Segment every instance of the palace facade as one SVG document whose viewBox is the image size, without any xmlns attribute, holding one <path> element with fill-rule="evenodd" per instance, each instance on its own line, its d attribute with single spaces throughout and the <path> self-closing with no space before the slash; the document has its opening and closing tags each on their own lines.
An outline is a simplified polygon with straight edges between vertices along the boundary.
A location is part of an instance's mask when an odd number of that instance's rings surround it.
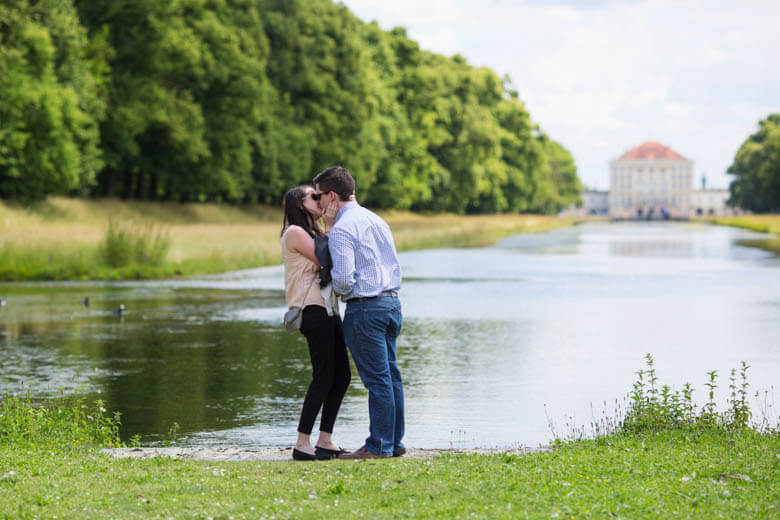
<svg viewBox="0 0 780 520">
<path fill-rule="evenodd" d="M 691 200 L 693 181 L 693 162 L 670 148 L 655 141 L 647 141 L 627 152 L 610 163 L 609 217 L 614 218 L 688 218 L 691 214 Z"/>
<path fill-rule="evenodd" d="M 647 141 L 628 151 L 610 163 L 610 187 L 608 191 L 586 190 L 581 195 L 582 201 L 581 205 L 572 205 L 561 212 L 565 216 L 590 216 L 607 215 L 613 219 L 684 219 L 704 215 L 722 215 L 741 214 L 741 209 L 727 206 L 730 194 L 728 189 L 708 189 L 703 177 L 701 189 L 693 190 L 693 162 L 672 149 L 655 141 Z"/>
</svg>

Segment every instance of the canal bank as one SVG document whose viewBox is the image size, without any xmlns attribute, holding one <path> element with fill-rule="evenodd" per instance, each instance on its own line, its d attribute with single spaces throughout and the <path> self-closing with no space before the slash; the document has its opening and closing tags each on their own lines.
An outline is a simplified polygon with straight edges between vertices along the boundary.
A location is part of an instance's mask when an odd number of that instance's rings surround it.
<svg viewBox="0 0 780 520">
<path fill-rule="evenodd" d="M 158 279 L 199 275 L 281 264 L 279 236 L 282 221 L 281 209 L 275 207 L 258 205 L 236 206 L 203 203 L 199 204 L 136 202 L 113 199 L 91 200 L 53 197 L 28 209 L 0 201 L 0 280 L 115 280 Z M 576 220 L 536 215 L 484 215 L 466 216 L 443 214 L 422 215 L 409 212 L 390 211 L 381 213 L 391 226 L 399 251 L 452 247 L 476 247 L 491 244 L 504 237 L 519 233 L 536 233 L 573 225 Z"/>
<path fill-rule="evenodd" d="M 780 256 L 780 215 L 746 215 L 748 216 L 730 217 L 708 218 L 702 220 L 716 225 L 727 226 L 768 234 L 773 236 L 748 239 L 744 240 L 742 244 L 748 247 L 756 247 L 773 253 Z"/>
<path fill-rule="evenodd" d="M 111 423 L 96 418 L 97 414 L 73 416 L 70 412 L 32 415 L 23 406 L 18 415 L 4 406 L 0 432 L 0 503 L 3 515 L 12 518 L 129 518 L 133 517 L 194 518 L 367 518 L 427 517 L 530 518 L 773 518 L 780 514 L 780 436 L 775 432 L 703 424 L 607 435 L 596 439 L 556 443 L 553 450 L 526 453 L 462 454 L 445 452 L 434 458 L 392 458 L 381 460 L 278 463 L 253 460 L 189 460 L 167 457 L 117 459 L 98 450 L 107 443 L 112 444 Z"/>
</svg>

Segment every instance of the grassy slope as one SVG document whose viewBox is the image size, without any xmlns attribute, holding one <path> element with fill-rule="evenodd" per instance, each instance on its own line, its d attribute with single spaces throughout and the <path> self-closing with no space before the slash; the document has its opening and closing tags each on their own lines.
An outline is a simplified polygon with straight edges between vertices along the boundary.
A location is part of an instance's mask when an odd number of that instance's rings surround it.
<svg viewBox="0 0 780 520">
<path fill-rule="evenodd" d="M 721 217 L 703 219 L 716 224 L 743 228 L 759 232 L 775 234 L 780 236 L 780 215 L 749 215 L 745 216 Z"/>
<path fill-rule="evenodd" d="M 763 233 L 775 234 L 776 238 L 747 240 L 743 241 L 744 245 L 761 248 L 775 253 L 780 256 L 780 215 L 748 215 L 746 216 L 707 218 L 702 220 L 715 224 L 741 228 Z"/>
<path fill-rule="evenodd" d="M 0 446 L 3 475 L 0 479 L 0 517 L 17 518 L 50 517 L 69 518 L 139 517 L 214 518 L 327 518 L 335 515 L 346 518 L 451 517 L 510 518 L 779 518 L 780 510 L 780 436 L 742 433 L 671 431 L 638 435 L 617 435 L 596 441 L 581 441 L 561 446 L 551 452 L 526 455 L 444 456 L 435 460 L 338 461 L 307 463 L 262 463 L 177 461 L 172 459 L 116 460 L 86 449 L 62 450 Z"/>
<path fill-rule="evenodd" d="M 0 202 L 0 280 L 30 279 L 143 278 L 203 274 L 281 263 L 278 239 L 282 218 L 280 209 L 263 206 L 238 207 L 212 204 L 192 204 L 127 202 L 111 199 L 88 201 L 78 199 L 52 198 L 30 210 Z M 553 217 L 520 215 L 464 216 L 445 215 L 425 216 L 404 212 L 383 213 L 393 230 L 399 250 L 457 246 L 472 246 L 488 244 L 513 233 L 541 231 L 572 224 L 572 220 Z M 111 269 L 99 262 L 97 252 L 110 218 L 121 223 L 128 223 L 140 229 L 150 226 L 169 235 L 173 242 L 165 265 L 152 268 L 141 266 Z"/>
</svg>

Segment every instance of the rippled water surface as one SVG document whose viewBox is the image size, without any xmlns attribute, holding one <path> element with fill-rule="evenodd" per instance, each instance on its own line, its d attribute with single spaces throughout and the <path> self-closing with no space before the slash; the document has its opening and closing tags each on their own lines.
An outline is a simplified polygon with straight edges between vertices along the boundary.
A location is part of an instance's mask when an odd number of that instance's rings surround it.
<svg viewBox="0 0 780 520">
<path fill-rule="evenodd" d="M 559 435 L 567 434 L 567 423 L 586 424 L 606 406 L 610 414 L 629 391 L 646 353 L 653 353 L 661 381 L 679 388 L 686 381 L 703 390 L 708 369 L 721 373 L 719 399 L 726 399 L 729 370 L 746 359 L 752 391 L 770 390 L 780 379 L 780 259 L 739 243 L 763 236 L 734 229 L 688 224 L 591 224 L 542 234 L 511 237 L 490 248 L 423 251 L 401 254 L 405 281 L 401 293 L 405 321 L 398 347 L 407 400 L 407 445 L 420 448 L 508 447 L 546 443 L 552 435 L 548 417 Z M 0 311 L 0 374 L 4 393 L 30 388 L 36 398 L 72 393 L 105 399 L 108 408 L 122 412 L 124 438 L 139 434 L 146 445 L 165 440 L 176 422 L 184 445 L 290 446 L 294 441 L 296 424 L 310 369 L 304 338 L 281 331 L 283 273 L 280 266 L 185 281 L 116 283 L 0 284 L 0 296 L 8 301 Z M 367 395 L 353 369 L 353 382 L 337 424 L 336 438 L 345 446 L 358 447 L 367 433 Z M 112 313 L 122 303 L 129 309 L 121 318 Z M 695 398 L 702 404 L 706 395 L 699 389 Z M 89 308 L 79 302 L 89 295 Z"/>
</svg>

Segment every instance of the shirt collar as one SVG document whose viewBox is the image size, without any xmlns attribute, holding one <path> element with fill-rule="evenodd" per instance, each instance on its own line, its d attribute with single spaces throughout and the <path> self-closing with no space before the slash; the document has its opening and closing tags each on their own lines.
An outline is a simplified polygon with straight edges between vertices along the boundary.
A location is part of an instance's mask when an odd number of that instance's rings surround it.
<svg viewBox="0 0 780 520">
<path fill-rule="evenodd" d="M 348 210 L 358 206 L 360 205 L 355 201 L 349 201 L 340 209 L 336 216 L 334 223 L 339 221 L 339 220 Z"/>
</svg>

